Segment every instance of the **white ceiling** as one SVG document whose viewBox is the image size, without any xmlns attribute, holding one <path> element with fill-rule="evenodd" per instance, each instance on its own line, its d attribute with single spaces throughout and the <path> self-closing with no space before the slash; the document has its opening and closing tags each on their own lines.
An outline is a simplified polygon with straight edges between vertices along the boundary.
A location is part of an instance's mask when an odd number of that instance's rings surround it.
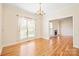
<svg viewBox="0 0 79 59">
<path fill-rule="evenodd" d="M 42 9 L 46 12 L 44 13 L 48 13 L 48 14 L 60 9 L 66 8 L 72 6 L 77 5 L 78 4 L 70 3 L 42 3 Z M 12 3 L 10 4 L 21 8 L 30 12 L 35 13 L 36 13 L 36 12 L 39 8 L 39 3 Z"/>
<path fill-rule="evenodd" d="M 42 9 L 45 13 L 45 18 L 47 19 L 51 19 L 52 18 L 52 14 L 56 11 L 66 8 L 74 6 L 78 6 L 77 5 L 79 6 L 79 4 L 77 3 L 42 3 Z M 34 14 L 39 10 L 39 3 L 9 3 L 7 4 L 12 5 L 20 8 L 25 10 Z"/>
</svg>

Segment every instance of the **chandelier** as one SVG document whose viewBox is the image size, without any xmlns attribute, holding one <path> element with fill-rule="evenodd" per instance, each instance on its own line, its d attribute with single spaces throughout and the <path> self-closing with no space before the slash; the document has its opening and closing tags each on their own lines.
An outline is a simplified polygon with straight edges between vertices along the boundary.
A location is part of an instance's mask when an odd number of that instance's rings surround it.
<svg viewBox="0 0 79 59">
<path fill-rule="evenodd" d="M 38 15 L 45 15 L 45 14 L 41 7 L 41 2 L 39 5 L 39 10 L 35 13 Z"/>
</svg>

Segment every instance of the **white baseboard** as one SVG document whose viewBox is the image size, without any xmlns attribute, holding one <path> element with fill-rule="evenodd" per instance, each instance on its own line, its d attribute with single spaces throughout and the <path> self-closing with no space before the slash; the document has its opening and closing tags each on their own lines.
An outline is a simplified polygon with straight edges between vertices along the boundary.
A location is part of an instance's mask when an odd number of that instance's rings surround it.
<svg viewBox="0 0 79 59">
<path fill-rule="evenodd" d="M 17 44 L 27 41 L 32 40 L 34 39 L 28 39 L 30 40 L 26 39 L 28 40 L 21 40 L 17 42 L 10 43 L 5 45 L 2 45 L 2 47 L 5 47 Z"/>
<path fill-rule="evenodd" d="M 30 38 L 26 40 L 21 40 L 17 42 L 10 43 L 2 46 L 3 47 L 5 47 L 17 44 L 27 41 L 28 41 L 36 39 L 40 39 L 38 38 Z"/>
<path fill-rule="evenodd" d="M 74 48 L 79 48 L 79 46 L 77 45 L 73 45 Z"/>
<path fill-rule="evenodd" d="M 44 39 L 49 40 L 49 37 L 43 37 Z"/>
</svg>

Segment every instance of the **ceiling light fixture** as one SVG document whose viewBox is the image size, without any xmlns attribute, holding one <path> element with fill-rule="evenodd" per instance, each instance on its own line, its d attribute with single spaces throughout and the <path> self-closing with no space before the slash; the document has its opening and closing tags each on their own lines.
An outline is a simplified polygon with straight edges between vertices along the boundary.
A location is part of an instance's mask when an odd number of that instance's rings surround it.
<svg viewBox="0 0 79 59">
<path fill-rule="evenodd" d="M 45 14 L 41 7 L 42 5 L 40 2 L 39 6 L 39 10 L 35 13 L 38 15 L 45 15 Z"/>
</svg>

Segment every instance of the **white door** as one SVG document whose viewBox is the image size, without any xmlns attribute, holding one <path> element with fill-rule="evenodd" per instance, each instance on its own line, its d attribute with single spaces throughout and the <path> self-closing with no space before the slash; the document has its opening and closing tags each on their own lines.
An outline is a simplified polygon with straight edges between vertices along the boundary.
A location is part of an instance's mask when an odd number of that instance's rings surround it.
<svg viewBox="0 0 79 59">
<path fill-rule="evenodd" d="M 31 19 L 28 19 L 23 17 L 19 17 L 19 25 L 18 23 L 19 27 L 19 36 L 20 40 L 31 38 L 35 37 L 35 20 Z"/>
<path fill-rule="evenodd" d="M 27 28 L 28 24 L 27 26 L 27 21 L 24 17 L 20 17 L 19 20 L 19 36 L 20 40 L 27 39 Z"/>
</svg>

